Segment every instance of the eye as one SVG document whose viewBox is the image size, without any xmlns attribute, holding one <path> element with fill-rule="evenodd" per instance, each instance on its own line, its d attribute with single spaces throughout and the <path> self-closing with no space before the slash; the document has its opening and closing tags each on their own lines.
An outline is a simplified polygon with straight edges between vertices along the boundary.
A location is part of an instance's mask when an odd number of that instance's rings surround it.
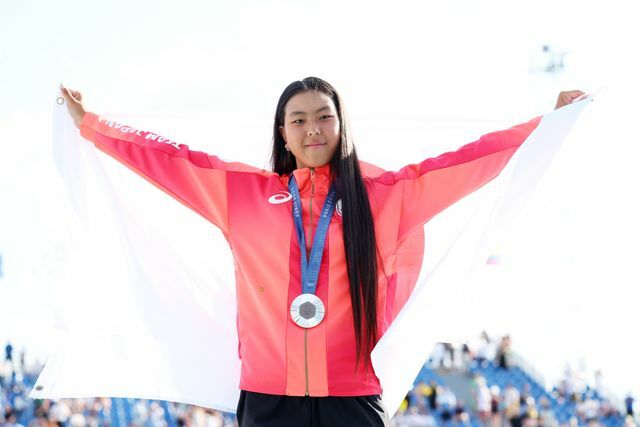
<svg viewBox="0 0 640 427">
<path fill-rule="evenodd" d="M 321 116 L 321 119 L 330 118 L 334 116 L 332 115 L 325 115 Z"/>
<path fill-rule="evenodd" d="M 298 119 L 296 120 L 295 120 L 291 123 L 296 124 L 301 124 L 303 121 L 303 119 Z"/>
</svg>

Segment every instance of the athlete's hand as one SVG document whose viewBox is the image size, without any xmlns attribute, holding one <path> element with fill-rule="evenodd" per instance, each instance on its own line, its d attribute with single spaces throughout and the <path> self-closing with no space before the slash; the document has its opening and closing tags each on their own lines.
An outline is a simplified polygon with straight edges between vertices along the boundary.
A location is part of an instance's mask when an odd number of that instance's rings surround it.
<svg viewBox="0 0 640 427">
<path fill-rule="evenodd" d="M 80 124 L 84 115 L 86 112 L 82 103 L 82 96 L 80 92 L 76 91 L 66 88 L 61 84 L 60 89 L 61 94 L 64 98 L 68 110 L 76 126 L 80 129 Z"/>
<path fill-rule="evenodd" d="M 564 91 L 560 92 L 555 108 L 556 109 L 560 108 L 566 105 L 570 104 L 582 96 L 586 95 L 585 93 L 579 90 L 574 90 L 570 91 Z"/>
</svg>

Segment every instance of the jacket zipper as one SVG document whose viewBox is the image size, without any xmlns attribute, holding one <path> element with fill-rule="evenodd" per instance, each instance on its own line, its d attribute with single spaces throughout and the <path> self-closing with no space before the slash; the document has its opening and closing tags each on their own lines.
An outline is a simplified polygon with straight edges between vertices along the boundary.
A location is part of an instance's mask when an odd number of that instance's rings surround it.
<svg viewBox="0 0 640 427">
<path fill-rule="evenodd" d="M 305 396 L 309 396 L 309 390 L 308 367 L 307 344 L 307 337 L 308 329 L 305 328 L 304 343 L 305 370 Z M 309 212 L 310 218 L 310 230 L 314 229 L 313 228 L 313 210 L 312 212 L 313 204 L 313 197 L 315 193 L 315 180 L 314 169 L 310 167 L 311 183 L 311 187 L 310 208 Z M 311 241 L 311 233 L 309 233 L 309 239 L 306 241 Z M 306 246 L 303 250 L 307 250 Z"/>
</svg>

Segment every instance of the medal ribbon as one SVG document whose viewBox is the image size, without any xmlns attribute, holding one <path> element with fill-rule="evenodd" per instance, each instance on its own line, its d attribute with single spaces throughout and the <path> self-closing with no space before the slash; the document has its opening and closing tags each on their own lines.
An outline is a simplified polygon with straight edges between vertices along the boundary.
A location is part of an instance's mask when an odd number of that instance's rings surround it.
<svg viewBox="0 0 640 427">
<path fill-rule="evenodd" d="M 313 245 L 307 262 L 306 244 L 302 220 L 302 208 L 298 186 L 292 173 L 289 183 L 289 192 L 291 193 L 293 201 L 293 216 L 299 243 L 301 256 L 302 292 L 315 294 L 325 241 L 326 235 L 328 229 L 335 204 L 336 192 L 333 183 L 325 200 L 314 238 Z"/>
</svg>

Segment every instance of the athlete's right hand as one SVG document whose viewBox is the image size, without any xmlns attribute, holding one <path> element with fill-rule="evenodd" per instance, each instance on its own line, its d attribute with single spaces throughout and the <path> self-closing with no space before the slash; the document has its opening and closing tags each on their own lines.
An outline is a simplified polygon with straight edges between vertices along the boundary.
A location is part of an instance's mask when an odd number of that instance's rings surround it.
<svg viewBox="0 0 640 427">
<path fill-rule="evenodd" d="M 68 110 L 78 130 L 83 117 L 86 112 L 82 103 L 82 96 L 80 92 L 69 89 L 60 84 L 60 90 L 61 94 L 64 98 Z"/>
</svg>

